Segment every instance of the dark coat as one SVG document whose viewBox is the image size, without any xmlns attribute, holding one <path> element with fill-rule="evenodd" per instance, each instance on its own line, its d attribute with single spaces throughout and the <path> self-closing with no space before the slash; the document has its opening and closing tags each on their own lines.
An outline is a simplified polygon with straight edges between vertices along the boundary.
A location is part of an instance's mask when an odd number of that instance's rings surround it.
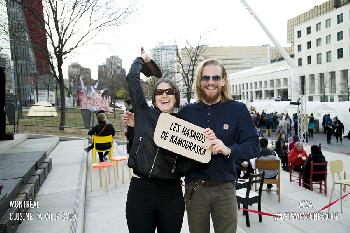
<svg viewBox="0 0 350 233">
<path fill-rule="evenodd" d="M 315 163 L 324 162 L 326 161 L 325 158 L 322 153 L 318 154 L 310 154 L 304 164 L 302 169 L 302 173 L 304 180 L 308 180 L 310 179 L 311 165 L 311 161 L 313 161 Z M 321 174 L 315 174 L 313 177 L 313 181 L 317 181 L 322 180 L 324 176 Z M 325 169 L 327 169 L 327 167 L 323 168 L 320 166 L 316 166 L 315 169 L 315 171 L 322 171 Z"/>
<path fill-rule="evenodd" d="M 107 136 L 111 135 L 114 136 L 115 134 L 115 130 L 112 124 L 108 123 L 107 124 L 104 120 L 103 122 L 100 122 L 96 125 L 87 133 L 90 135 L 103 136 Z M 96 149 L 101 150 L 105 150 L 111 148 L 111 143 L 99 143 L 97 144 L 96 145 Z"/>
<path fill-rule="evenodd" d="M 133 63 L 126 78 L 128 86 L 128 90 L 131 100 L 134 112 L 134 119 L 135 123 L 134 132 L 134 141 L 129 155 L 128 166 L 133 169 L 134 173 L 140 177 L 149 178 L 157 178 L 175 180 L 173 179 L 178 179 L 189 171 L 196 162 L 185 158 L 167 150 L 159 147 L 155 144 L 153 138 L 156 125 L 161 112 L 158 108 L 149 107 L 144 96 L 140 80 L 140 74 L 143 63 L 143 59 L 139 57 Z"/>
</svg>

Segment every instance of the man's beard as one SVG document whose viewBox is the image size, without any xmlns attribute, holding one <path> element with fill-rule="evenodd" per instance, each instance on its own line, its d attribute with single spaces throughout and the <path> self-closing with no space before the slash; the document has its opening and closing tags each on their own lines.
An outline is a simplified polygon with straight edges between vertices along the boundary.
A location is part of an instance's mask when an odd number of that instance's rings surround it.
<svg viewBox="0 0 350 233">
<path fill-rule="evenodd" d="M 222 88 L 221 86 L 217 85 L 216 93 L 213 95 L 208 96 L 206 93 L 205 88 L 206 87 L 202 88 L 203 98 L 208 104 L 212 104 L 217 102 L 219 99 L 220 101 L 219 97 L 221 96 Z"/>
</svg>

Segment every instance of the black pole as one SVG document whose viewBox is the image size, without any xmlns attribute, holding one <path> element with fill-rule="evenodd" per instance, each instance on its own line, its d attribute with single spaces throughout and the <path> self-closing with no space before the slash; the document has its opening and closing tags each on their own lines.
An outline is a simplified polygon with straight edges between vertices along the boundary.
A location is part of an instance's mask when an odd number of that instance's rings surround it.
<svg viewBox="0 0 350 233">
<path fill-rule="evenodd" d="M 6 134 L 6 122 L 5 103 L 5 99 L 6 95 L 5 91 L 5 81 L 6 83 L 5 69 L 2 67 L 0 67 L 0 140 L 13 140 L 13 134 Z"/>
</svg>

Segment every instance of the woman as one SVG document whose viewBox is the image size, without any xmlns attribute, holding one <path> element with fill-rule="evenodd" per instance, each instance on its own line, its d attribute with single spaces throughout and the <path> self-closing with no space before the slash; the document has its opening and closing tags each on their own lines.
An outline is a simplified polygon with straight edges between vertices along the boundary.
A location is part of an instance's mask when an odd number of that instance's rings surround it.
<svg viewBox="0 0 350 233">
<path fill-rule="evenodd" d="M 91 129 L 88 133 L 91 137 L 92 135 L 101 136 L 107 136 L 111 135 L 114 136 L 115 134 L 115 130 L 112 124 L 108 123 L 107 124 L 107 119 L 105 113 L 100 113 L 96 115 L 97 121 L 98 124 Z M 96 149 L 101 150 L 111 149 L 111 143 L 96 143 Z M 109 151 L 105 151 L 107 152 L 98 152 L 99 156 L 99 161 L 102 162 L 108 159 L 105 157 L 108 155 Z"/>
<path fill-rule="evenodd" d="M 309 157 L 307 159 L 302 168 L 302 172 L 304 187 L 308 189 L 310 189 L 309 185 L 308 185 L 310 181 L 311 163 L 313 161 L 315 163 L 325 162 L 326 161 L 324 156 L 323 155 L 320 147 L 316 145 L 312 145 L 311 148 L 311 153 Z M 313 181 L 318 181 L 324 179 L 324 175 L 322 174 L 314 174 L 313 179 Z M 318 166 L 315 166 L 315 169 L 317 169 L 317 171 L 321 171 L 328 168 L 324 167 Z"/>
<path fill-rule="evenodd" d="M 156 84 L 156 88 L 153 93 L 152 100 L 154 108 L 148 106 L 141 86 L 140 77 L 140 73 L 144 64 L 150 61 L 149 56 L 142 50 L 141 55 L 133 63 L 127 76 L 128 90 L 131 99 L 134 112 L 134 121 L 135 125 L 134 132 L 135 137 L 129 156 L 128 166 L 132 168 L 135 175 L 131 180 L 128 193 L 126 207 L 126 215 L 129 231 L 133 233 L 152 233 L 157 227 L 157 232 L 172 233 L 177 233 L 181 231 L 182 224 L 185 206 L 183 197 L 180 177 L 185 174 L 184 162 L 184 158 L 164 149 L 157 147 L 153 140 L 153 135 L 159 116 L 162 112 L 167 113 L 172 113 L 174 109 L 179 107 L 180 99 L 179 91 L 175 84 L 168 80 L 161 80 Z"/>
<path fill-rule="evenodd" d="M 288 157 L 287 159 L 288 149 L 286 135 L 286 134 L 283 130 L 279 135 L 277 140 L 276 142 L 276 146 L 275 150 L 279 158 L 280 156 L 281 160 L 283 170 L 289 171 L 288 170 Z"/>
<path fill-rule="evenodd" d="M 288 161 L 290 165 L 290 169 L 292 169 L 296 171 L 300 171 L 307 158 L 308 157 L 306 152 L 303 148 L 303 146 L 301 142 L 297 142 L 294 147 L 294 149 L 289 152 L 288 157 Z"/>
</svg>

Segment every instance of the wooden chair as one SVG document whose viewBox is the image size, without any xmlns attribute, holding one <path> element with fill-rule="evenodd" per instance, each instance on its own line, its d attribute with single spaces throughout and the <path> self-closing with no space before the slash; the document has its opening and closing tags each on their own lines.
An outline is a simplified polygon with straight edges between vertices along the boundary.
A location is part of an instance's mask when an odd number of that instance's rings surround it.
<svg viewBox="0 0 350 233">
<path fill-rule="evenodd" d="M 113 155 L 114 151 L 113 135 L 105 136 L 97 136 L 93 135 L 92 138 L 93 143 L 92 158 L 92 162 L 95 163 L 96 163 L 96 156 L 97 152 L 105 152 L 109 151 L 109 152 L 108 156 L 110 160 Z M 111 148 L 104 150 L 100 150 L 96 149 L 96 144 L 99 143 L 111 143 Z"/>
<path fill-rule="evenodd" d="M 107 193 L 109 190 L 110 174 L 109 167 L 112 167 L 112 162 L 99 162 L 97 163 L 93 163 L 90 169 L 90 173 L 89 171 L 90 177 L 90 183 L 91 193 L 92 191 L 92 169 L 99 169 L 99 174 L 100 188 L 102 188 L 102 179 L 101 170 L 104 174 L 105 178 L 105 192 Z M 115 180 L 115 185 L 116 183 L 116 178 Z M 108 176 L 107 173 L 107 171 L 108 172 Z M 108 168 L 108 171 L 107 170 Z"/>
<path fill-rule="evenodd" d="M 335 185 L 338 184 L 339 184 L 340 188 L 340 197 L 343 196 L 343 191 L 345 194 L 346 190 L 346 186 L 350 186 L 350 179 L 347 179 L 345 171 L 343 169 L 343 162 L 340 160 L 334 160 L 336 161 L 331 161 L 329 162 L 331 174 L 332 174 L 332 178 L 333 182 L 331 194 L 329 203 L 333 202 L 332 201 L 333 194 Z M 342 199 L 340 200 L 341 206 L 341 213 L 343 212 L 342 209 Z M 338 179 L 335 178 L 335 174 L 337 174 L 338 178 Z M 343 176 L 341 176 L 341 173 L 343 173 Z M 328 212 L 330 209 L 329 207 Z"/>
<path fill-rule="evenodd" d="M 124 184 L 124 175 L 125 163 L 127 163 L 129 157 L 127 154 L 123 154 L 123 153 L 119 151 L 118 147 L 118 143 L 116 148 L 118 156 L 115 156 L 111 157 L 110 159 L 113 163 L 114 169 L 114 176 L 118 178 L 116 179 L 119 179 L 119 174 L 118 170 L 119 164 L 121 165 L 122 173 L 122 184 Z M 130 167 L 129 169 L 129 179 L 131 179 L 132 174 L 132 170 Z"/>
<path fill-rule="evenodd" d="M 266 160 L 256 159 L 255 164 L 255 173 L 257 173 L 257 169 L 260 173 L 261 172 L 264 170 L 277 170 L 277 177 L 275 178 L 264 178 L 264 184 L 276 184 L 277 186 L 276 190 L 266 189 L 262 189 L 262 191 L 273 191 L 277 193 L 278 195 L 278 202 L 280 202 L 280 170 L 281 172 L 280 165 L 280 160 Z M 255 184 L 255 191 L 257 191 L 257 188 Z"/>
<path fill-rule="evenodd" d="M 320 193 L 322 193 L 322 190 L 327 197 L 327 161 L 323 162 L 319 162 L 315 163 L 316 162 L 311 161 L 310 169 L 310 176 L 308 181 L 305 181 L 303 176 L 302 178 L 302 182 L 303 186 L 307 185 L 310 187 L 310 191 L 313 191 L 313 185 L 314 183 L 318 183 L 320 187 Z M 324 187 L 322 189 L 322 183 Z"/>
<path fill-rule="evenodd" d="M 242 204 L 244 209 L 248 209 L 248 206 L 253 205 L 251 204 L 257 203 L 258 205 L 258 211 L 261 211 L 261 198 L 262 188 L 264 181 L 264 171 L 263 173 L 255 174 L 251 174 L 249 177 L 248 182 L 241 184 L 241 189 L 237 190 L 236 193 L 237 201 L 238 205 L 238 209 L 240 209 L 240 204 Z M 243 210 L 243 213 L 246 217 L 246 223 L 247 227 L 250 227 L 249 215 L 248 211 Z M 251 190 L 252 185 L 256 183 L 259 183 L 259 191 L 257 192 Z M 263 215 L 259 214 L 259 222 L 262 222 L 262 216 Z"/>
</svg>

